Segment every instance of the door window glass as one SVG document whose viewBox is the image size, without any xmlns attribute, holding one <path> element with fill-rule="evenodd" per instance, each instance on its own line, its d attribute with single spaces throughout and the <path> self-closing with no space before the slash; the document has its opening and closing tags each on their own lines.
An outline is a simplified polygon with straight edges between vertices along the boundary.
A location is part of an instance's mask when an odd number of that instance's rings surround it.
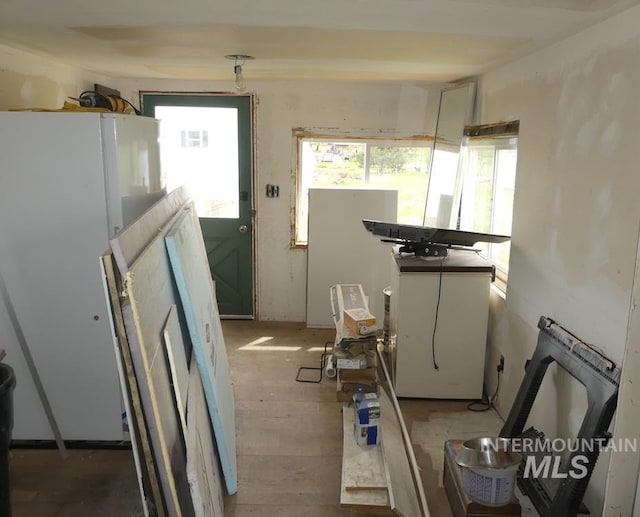
<svg viewBox="0 0 640 517">
<path fill-rule="evenodd" d="M 160 120 L 161 156 L 162 171 L 167 190 L 170 191 L 184 184 L 188 187 L 194 202 L 197 213 L 200 218 L 216 218 L 239 219 L 239 174 L 238 151 L 238 112 L 237 108 L 221 107 L 198 107 L 156 106 L 155 117 Z"/>
</svg>

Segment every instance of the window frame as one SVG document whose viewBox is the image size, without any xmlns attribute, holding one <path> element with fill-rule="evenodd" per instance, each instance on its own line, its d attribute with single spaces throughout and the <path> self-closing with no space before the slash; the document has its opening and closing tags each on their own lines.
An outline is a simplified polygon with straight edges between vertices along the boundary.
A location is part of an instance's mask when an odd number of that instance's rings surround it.
<svg viewBox="0 0 640 517">
<path fill-rule="evenodd" d="M 291 214 L 290 249 L 296 249 L 307 250 L 308 242 L 301 242 L 297 240 L 297 231 L 301 208 L 300 200 L 302 196 L 303 183 L 302 178 L 302 142 L 311 140 L 315 142 L 347 142 L 357 144 L 388 145 L 396 145 L 400 147 L 416 146 L 415 142 L 421 142 L 420 147 L 428 147 L 430 151 L 430 158 L 432 160 L 434 136 L 418 133 L 409 133 L 393 132 L 381 130 L 368 130 L 364 129 L 357 134 L 353 134 L 349 132 L 333 130 L 329 128 L 325 129 L 311 130 L 304 128 L 297 128 L 293 130 L 292 177 L 294 184 L 294 196 Z M 428 181 L 429 172 L 428 168 L 426 172 Z"/>
<path fill-rule="evenodd" d="M 459 189 L 458 214 L 458 229 L 460 229 L 460 224 L 463 207 L 462 190 L 468 162 L 468 152 L 465 147 L 469 148 L 490 147 L 493 151 L 491 183 L 492 185 L 490 223 L 491 227 L 488 233 L 493 233 L 493 227 L 496 215 L 495 211 L 498 168 L 497 154 L 502 150 L 516 150 L 516 156 L 514 191 L 515 196 L 515 181 L 517 181 L 517 158 L 519 135 L 519 121 L 510 121 L 505 123 L 471 126 L 465 126 L 464 134 L 460 149 L 461 157 L 458 178 L 459 185 L 455 188 Z M 488 242 L 486 246 L 486 254 L 484 249 L 479 253 L 496 267 L 496 287 L 506 293 L 509 269 L 507 265 L 506 269 L 491 256 L 491 249 L 495 246 Z M 511 246 L 511 240 L 508 245 Z"/>
</svg>

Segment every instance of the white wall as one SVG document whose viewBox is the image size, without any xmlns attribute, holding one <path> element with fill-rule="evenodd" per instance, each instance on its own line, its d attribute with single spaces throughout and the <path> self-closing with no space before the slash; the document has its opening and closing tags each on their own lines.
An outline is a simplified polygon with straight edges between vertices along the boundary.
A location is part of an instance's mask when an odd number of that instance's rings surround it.
<svg viewBox="0 0 640 517">
<path fill-rule="evenodd" d="M 362 129 L 368 134 L 381 131 L 388 135 L 434 134 L 441 85 L 383 84 L 273 81 L 252 84 L 250 70 L 246 70 L 248 86 L 256 93 L 259 103 L 257 111 L 257 165 L 255 190 L 257 194 L 258 315 L 262 320 L 305 321 L 306 249 L 290 249 L 291 231 L 291 212 L 295 198 L 294 173 L 294 141 L 292 133 L 293 128 L 328 129 L 332 134 L 343 133 L 357 136 Z M 229 81 L 215 83 L 200 81 L 116 79 L 94 74 L 53 60 L 0 45 L 0 109 L 44 108 L 49 109 L 61 108 L 69 96 L 76 96 L 97 82 L 120 90 L 123 97 L 138 105 L 138 90 L 201 92 L 233 92 L 233 75 L 230 67 Z M 264 195 L 266 183 L 281 185 L 280 198 L 267 199 Z"/>
<path fill-rule="evenodd" d="M 390 134 L 418 133 L 434 135 L 440 86 L 420 86 L 393 84 L 330 83 L 316 82 L 271 82 L 251 83 L 250 70 L 246 70 L 247 85 L 256 93 L 259 103 L 257 111 L 257 180 L 254 187 L 257 194 L 258 317 L 262 320 L 291 321 L 304 321 L 306 301 L 306 249 L 290 249 L 291 233 L 291 212 L 295 198 L 294 169 L 294 141 L 292 130 L 296 128 L 330 128 L 332 134 L 343 131 L 357 136 L 360 130 L 382 130 Z M 151 80 L 121 80 L 116 84 L 124 97 L 136 101 L 139 90 L 178 91 L 232 91 L 232 72 L 229 81 L 219 83 Z M 266 183 L 280 185 L 280 198 L 265 198 Z"/>
<path fill-rule="evenodd" d="M 95 82 L 107 85 L 112 84 L 112 80 L 104 75 L 95 74 L 46 58 L 4 46 L 0 44 L 0 110 L 34 108 L 60 109 L 69 96 L 77 96 L 85 90 L 92 90 Z"/>
<path fill-rule="evenodd" d="M 487 376 L 495 384 L 495 365 L 500 352 L 506 356 L 506 368 L 497 407 L 506 416 L 524 374 L 523 365 L 534 349 L 539 315 L 547 315 L 583 340 L 600 347 L 611 360 L 620 365 L 624 356 L 640 218 L 637 126 L 640 110 L 636 92 L 640 91 L 640 32 L 640 8 L 636 8 L 556 45 L 484 75 L 480 84 L 481 122 L 488 123 L 516 119 L 520 120 L 517 175 L 509 282 L 506 301 L 496 295 L 492 298 Z M 544 389 L 544 402 L 530 419 L 541 428 L 575 431 L 581 419 L 575 408 L 584 406 L 582 389 L 560 374 L 554 374 Z M 585 500 L 597 516 L 603 504 L 609 459 L 602 456 Z M 616 478 L 617 494 L 608 503 L 607 515 L 630 515 L 629 500 L 619 493 L 635 493 L 636 474 Z"/>
<path fill-rule="evenodd" d="M 638 379 L 640 372 L 640 311 L 638 307 L 640 300 L 640 245 L 639 245 L 636 258 L 636 267 L 629 318 L 626 349 L 623 364 L 618 411 L 614 439 L 619 437 L 635 439 L 640 444 L 640 428 L 637 408 L 640 402 L 640 383 Z M 626 511 L 630 509 L 633 503 L 633 517 L 640 517 L 640 454 L 614 454 L 609 472 L 605 503 L 607 508 L 622 508 Z M 633 479 L 637 479 L 635 493 L 629 489 L 629 485 L 634 484 Z"/>
</svg>

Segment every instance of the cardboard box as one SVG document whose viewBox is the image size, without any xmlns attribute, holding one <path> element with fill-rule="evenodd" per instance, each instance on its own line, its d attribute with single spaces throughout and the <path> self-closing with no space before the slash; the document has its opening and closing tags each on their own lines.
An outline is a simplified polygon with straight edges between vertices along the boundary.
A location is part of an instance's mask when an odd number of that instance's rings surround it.
<svg viewBox="0 0 640 517">
<path fill-rule="evenodd" d="M 363 338 L 359 331 L 359 327 L 356 325 L 354 330 L 346 325 L 345 318 L 345 311 L 366 311 L 367 314 L 372 317 L 369 310 L 367 298 L 361 284 L 335 284 L 330 287 L 330 298 L 333 317 L 336 328 L 336 339 L 335 343 L 338 344 L 344 339 L 352 339 Z"/>
<path fill-rule="evenodd" d="M 355 355 L 348 350 L 336 349 L 333 354 L 333 359 L 338 370 L 345 369 L 363 369 L 368 367 L 366 354 L 362 353 Z"/>
<path fill-rule="evenodd" d="M 380 406 L 376 393 L 357 393 L 353 396 L 354 406 L 354 435 L 357 444 L 366 446 L 379 444 Z"/>
<path fill-rule="evenodd" d="M 357 335 L 364 336 L 372 334 L 377 331 L 376 318 L 370 313 L 368 309 L 361 308 L 357 309 L 345 309 L 343 312 L 343 319 L 344 325 Z"/>
<path fill-rule="evenodd" d="M 363 369 L 367 368 L 367 360 L 366 356 L 362 355 L 361 356 L 350 358 L 344 358 L 336 357 L 336 367 L 338 370 L 347 369 Z"/>
</svg>

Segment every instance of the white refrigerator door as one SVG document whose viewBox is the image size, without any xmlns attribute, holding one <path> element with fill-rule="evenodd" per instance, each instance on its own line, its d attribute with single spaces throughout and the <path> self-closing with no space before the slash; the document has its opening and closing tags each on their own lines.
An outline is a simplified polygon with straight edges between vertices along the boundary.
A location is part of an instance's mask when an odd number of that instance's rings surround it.
<svg viewBox="0 0 640 517">
<path fill-rule="evenodd" d="M 109 238 L 113 237 L 120 229 L 129 224 L 160 198 L 165 192 L 160 170 L 159 145 L 159 121 L 148 117 L 117 114 L 102 114 L 101 118 L 105 172 L 105 179 L 109 225 Z"/>
<path fill-rule="evenodd" d="M 116 365 L 98 258 L 108 246 L 108 232 L 100 115 L 93 113 L 54 113 L 2 112 L 0 119 L 0 269 L 62 435 L 65 440 L 122 440 L 121 403 Z M 5 304 L 0 298 L 1 347 L 7 350 L 5 362 L 15 368 L 17 384 L 14 393 L 14 419 L 13 438 L 17 440 L 49 439 L 53 436 L 14 330 L 9 321 Z"/>
</svg>

